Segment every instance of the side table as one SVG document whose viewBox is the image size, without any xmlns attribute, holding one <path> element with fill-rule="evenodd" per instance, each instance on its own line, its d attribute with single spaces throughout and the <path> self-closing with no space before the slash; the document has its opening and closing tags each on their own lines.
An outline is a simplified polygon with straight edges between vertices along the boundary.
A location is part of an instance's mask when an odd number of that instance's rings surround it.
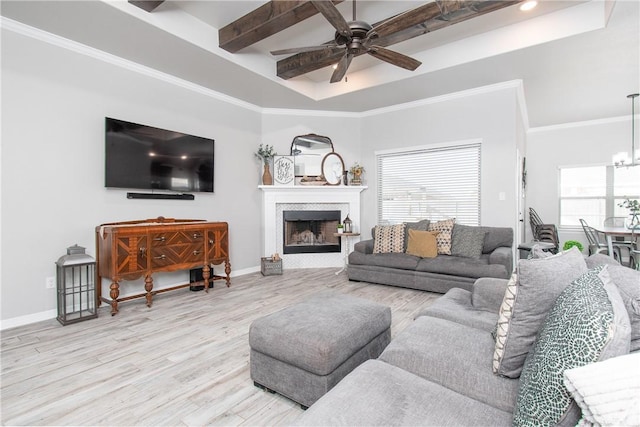
<svg viewBox="0 0 640 427">
<path fill-rule="evenodd" d="M 348 264 L 348 256 L 350 252 L 350 237 L 353 237 L 360 236 L 360 233 L 337 233 L 337 232 L 333 235 L 342 238 L 344 237 L 343 242 L 344 240 L 345 246 L 344 264 L 343 266 L 340 270 L 335 273 L 337 275 L 344 271 L 345 271 L 346 268 Z"/>
</svg>

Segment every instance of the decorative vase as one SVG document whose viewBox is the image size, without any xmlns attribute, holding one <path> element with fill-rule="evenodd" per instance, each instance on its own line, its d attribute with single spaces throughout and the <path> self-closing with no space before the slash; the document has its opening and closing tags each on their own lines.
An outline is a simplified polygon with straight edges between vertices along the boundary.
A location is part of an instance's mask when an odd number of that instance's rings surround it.
<svg viewBox="0 0 640 427">
<path fill-rule="evenodd" d="M 263 173 L 262 180 L 263 185 L 272 185 L 273 183 L 273 179 L 272 175 L 270 171 L 269 165 L 268 163 L 264 163 L 264 169 Z"/>
<path fill-rule="evenodd" d="M 628 219 L 627 220 L 627 228 L 631 229 L 636 228 L 640 228 L 640 212 L 633 210 L 635 211 L 631 211 L 631 212 Z"/>
</svg>

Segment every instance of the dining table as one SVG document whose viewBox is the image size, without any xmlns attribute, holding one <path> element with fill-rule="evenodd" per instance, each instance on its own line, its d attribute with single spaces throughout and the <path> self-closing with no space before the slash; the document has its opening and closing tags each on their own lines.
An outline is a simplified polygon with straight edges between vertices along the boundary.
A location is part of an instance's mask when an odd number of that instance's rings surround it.
<svg viewBox="0 0 640 427">
<path fill-rule="evenodd" d="M 604 234 L 606 241 L 609 255 L 613 257 L 613 238 L 618 236 L 631 238 L 634 233 L 634 230 L 631 229 L 624 226 L 600 226 L 596 227 L 593 227 L 596 231 Z M 640 228 L 635 228 L 635 234 L 636 237 L 640 236 Z"/>
</svg>

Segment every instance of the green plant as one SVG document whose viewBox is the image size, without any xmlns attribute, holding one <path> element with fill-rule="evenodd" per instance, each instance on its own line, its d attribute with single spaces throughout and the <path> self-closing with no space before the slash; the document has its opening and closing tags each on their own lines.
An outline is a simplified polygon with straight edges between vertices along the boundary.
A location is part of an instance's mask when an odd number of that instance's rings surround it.
<svg viewBox="0 0 640 427">
<path fill-rule="evenodd" d="M 272 157 L 277 156 L 277 152 L 274 150 L 273 146 L 260 144 L 259 147 L 258 151 L 255 153 L 256 157 L 260 158 L 266 165 Z"/>
<path fill-rule="evenodd" d="M 625 198 L 623 202 L 619 203 L 618 206 L 629 209 L 630 211 L 634 212 L 640 211 L 640 202 L 636 199 Z"/>
<path fill-rule="evenodd" d="M 340 229 L 344 228 L 344 225 L 343 224 L 339 224 L 338 223 L 337 228 Z"/>
<path fill-rule="evenodd" d="M 583 244 L 578 241 L 573 240 L 569 240 L 564 243 L 563 248 L 564 251 L 569 250 L 570 248 L 575 246 L 576 247 L 582 252 L 583 248 Z"/>
</svg>

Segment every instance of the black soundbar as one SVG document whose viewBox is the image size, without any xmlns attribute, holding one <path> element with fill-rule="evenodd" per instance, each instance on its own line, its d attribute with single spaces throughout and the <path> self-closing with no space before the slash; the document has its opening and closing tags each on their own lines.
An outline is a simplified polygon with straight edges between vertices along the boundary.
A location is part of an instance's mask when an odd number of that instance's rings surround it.
<svg viewBox="0 0 640 427">
<path fill-rule="evenodd" d="M 194 194 L 175 194 L 153 193 L 139 193 L 127 192 L 127 199 L 159 199 L 182 200 L 194 200 Z"/>
</svg>

